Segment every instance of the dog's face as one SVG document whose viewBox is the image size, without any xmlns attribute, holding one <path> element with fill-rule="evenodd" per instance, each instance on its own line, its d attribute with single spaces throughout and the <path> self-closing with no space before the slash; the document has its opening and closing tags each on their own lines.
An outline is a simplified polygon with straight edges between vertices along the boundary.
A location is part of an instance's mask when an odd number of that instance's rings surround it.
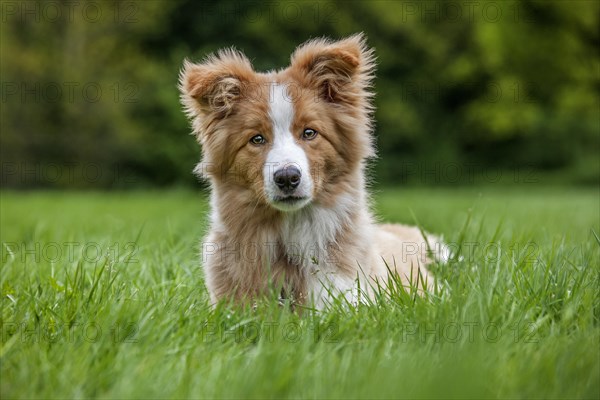
<svg viewBox="0 0 600 400">
<path fill-rule="evenodd" d="M 297 210 L 315 201 L 324 203 L 341 190 L 341 186 L 351 184 L 348 179 L 362 168 L 365 159 L 373 155 L 370 115 L 371 111 L 369 87 L 374 69 L 372 51 L 366 48 L 363 37 L 359 35 L 337 42 L 315 40 L 300 46 L 292 56 L 291 65 L 283 71 L 263 74 L 255 72 L 247 59 L 241 53 L 231 50 L 222 51 L 199 64 L 185 63 L 180 81 L 183 102 L 203 151 L 203 160 L 197 169 L 215 185 L 228 185 L 235 188 L 239 196 L 246 196 L 248 204 L 262 204 L 281 211 Z"/>
</svg>

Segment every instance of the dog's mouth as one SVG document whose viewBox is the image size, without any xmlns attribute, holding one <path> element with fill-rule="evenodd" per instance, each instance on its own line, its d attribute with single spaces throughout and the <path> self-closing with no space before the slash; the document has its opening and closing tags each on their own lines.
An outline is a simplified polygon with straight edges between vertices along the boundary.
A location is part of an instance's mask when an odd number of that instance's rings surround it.
<svg viewBox="0 0 600 400">
<path fill-rule="evenodd" d="M 297 210 L 305 206 L 311 201 L 310 197 L 306 196 L 291 196 L 277 196 L 272 200 L 271 204 L 276 208 L 282 211 L 292 211 Z"/>
</svg>

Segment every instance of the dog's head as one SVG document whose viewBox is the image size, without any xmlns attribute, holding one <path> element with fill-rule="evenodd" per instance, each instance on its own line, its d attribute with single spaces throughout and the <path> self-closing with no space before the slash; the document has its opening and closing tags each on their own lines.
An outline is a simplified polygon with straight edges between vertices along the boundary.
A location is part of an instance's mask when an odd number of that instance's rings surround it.
<svg viewBox="0 0 600 400">
<path fill-rule="evenodd" d="M 281 72 L 257 73 L 244 55 L 232 49 L 223 50 L 197 64 L 185 62 L 179 79 L 183 105 L 192 122 L 193 131 L 202 146 L 203 159 L 196 170 L 216 184 L 233 185 L 248 195 L 248 202 L 261 203 L 282 211 L 294 211 L 314 201 L 324 202 L 356 182 L 357 174 L 361 174 L 366 159 L 374 155 L 371 132 L 372 95 L 370 88 L 374 71 L 374 57 L 361 34 L 334 42 L 322 39 L 314 40 L 301 45 L 292 55 L 290 66 Z"/>
</svg>

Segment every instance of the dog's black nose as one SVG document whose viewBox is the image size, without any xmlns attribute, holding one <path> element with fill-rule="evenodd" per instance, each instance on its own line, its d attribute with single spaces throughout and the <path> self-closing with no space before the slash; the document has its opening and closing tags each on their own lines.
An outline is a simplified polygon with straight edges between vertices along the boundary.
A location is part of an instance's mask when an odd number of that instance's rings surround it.
<svg viewBox="0 0 600 400">
<path fill-rule="evenodd" d="M 288 166 L 277 170 L 274 174 L 274 182 L 282 191 L 286 192 L 290 192 L 296 188 L 300 184 L 301 178 L 301 172 L 297 167 L 293 166 Z"/>
</svg>

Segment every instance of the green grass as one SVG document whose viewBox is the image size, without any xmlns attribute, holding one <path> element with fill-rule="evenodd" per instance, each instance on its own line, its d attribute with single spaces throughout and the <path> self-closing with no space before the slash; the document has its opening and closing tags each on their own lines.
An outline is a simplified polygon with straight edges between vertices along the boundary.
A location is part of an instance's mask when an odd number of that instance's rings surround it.
<svg viewBox="0 0 600 400">
<path fill-rule="evenodd" d="M 326 312 L 297 315 L 269 301 L 260 302 L 256 310 L 225 307 L 210 309 L 199 263 L 199 240 L 206 227 L 207 200 L 201 193 L 179 192 L 88 193 L 4 192 L 1 199 L 2 268 L 1 273 L 2 330 L 0 398 L 102 397 L 106 398 L 207 397 L 416 398 L 598 398 L 600 394 L 600 240 L 599 190 L 530 188 L 512 188 L 380 190 L 374 197 L 381 220 L 411 223 L 415 217 L 426 230 L 442 234 L 461 251 L 462 260 L 432 267 L 443 288 L 442 292 L 417 298 L 400 290 L 382 296 L 373 304 L 353 308 L 337 306 Z"/>
</svg>

